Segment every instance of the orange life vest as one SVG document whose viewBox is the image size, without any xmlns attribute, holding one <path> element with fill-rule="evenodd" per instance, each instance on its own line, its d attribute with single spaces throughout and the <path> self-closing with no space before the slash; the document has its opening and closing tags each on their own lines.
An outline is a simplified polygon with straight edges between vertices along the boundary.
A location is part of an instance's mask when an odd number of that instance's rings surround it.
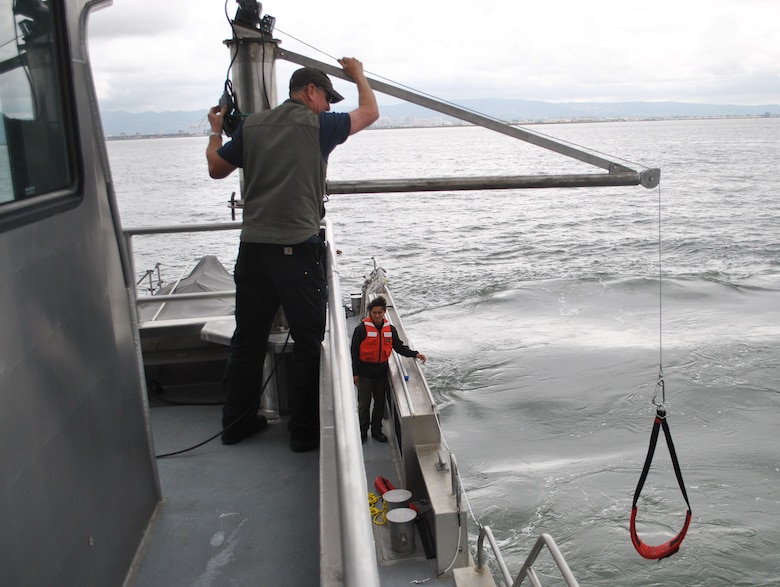
<svg viewBox="0 0 780 587">
<path fill-rule="evenodd" d="M 369 317 L 363 320 L 366 331 L 366 338 L 361 342 L 360 349 L 360 361 L 368 363 L 384 363 L 388 362 L 392 349 L 393 340 L 392 337 L 392 332 L 389 321 L 385 319 L 380 332 Z"/>
</svg>

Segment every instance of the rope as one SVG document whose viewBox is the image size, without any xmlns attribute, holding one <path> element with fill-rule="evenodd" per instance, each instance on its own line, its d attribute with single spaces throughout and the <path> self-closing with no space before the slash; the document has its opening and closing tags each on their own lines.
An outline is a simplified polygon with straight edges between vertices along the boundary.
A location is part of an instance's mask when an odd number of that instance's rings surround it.
<svg viewBox="0 0 780 587">
<path fill-rule="evenodd" d="M 662 283 L 663 279 L 662 266 L 662 211 L 661 188 L 659 182 L 658 191 L 658 272 L 659 294 L 659 379 L 662 384 L 663 378 L 663 306 Z M 665 400 L 665 393 L 662 397 L 662 405 Z M 653 402 L 655 404 L 655 396 Z"/>
<path fill-rule="evenodd" d="M 383 501 L 383 505 L 380 510 L 375 504 L 381 499 L 381 497 L 369 491 L 368 496 L 369 510 L 373 523 L 379 525 L 384 525 L 387 521 L 386 517 L 387 507 L 387 503 Z"/>
<path fill-rule="evenodd" d="M 664 405 L 666 400 L 665 395 L 665 385 L 663 373 L 663 328 L 662 281 L 663 277 L 662 268 L 662 237 L 661 192 L 659 184 L 658 191 L 658 232 L 659 310 L 659 373 L 653 397 L 651 401 L 656 407 L 656 414 L 653 425 L 648 450 L 643 468 L 634 495 L 630 520 L 630 534 L 632 543 L 639 554 L 648 559 L 661 559 L 672 555 L 677 552 L 687 532 L 692 517 L 692 513 L 681 471 L 666 416 Z M 687 510 L 684 525 L 677 535 L 665 543 L 655 546 L 647 545 L 639 538 L 636 528 L 636 519 L 638 511 L 637 503 L 651 466 L 659 434 L 662 427 L 678 484 L 687 506 Z"/>
</svg>

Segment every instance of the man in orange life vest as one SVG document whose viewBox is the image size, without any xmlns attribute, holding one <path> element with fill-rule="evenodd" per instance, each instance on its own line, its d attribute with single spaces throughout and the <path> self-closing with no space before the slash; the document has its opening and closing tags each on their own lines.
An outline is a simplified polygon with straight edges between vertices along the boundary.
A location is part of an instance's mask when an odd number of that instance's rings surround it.
<svg viewBox="0 0 780 587">
<path fill-rule="evenodd" d="M 418 358 L 425 364 L 427 356 L 410 349 L 399 337 L 396 329 L 385 317 L 387 304 L 384 297 L 379 296 L 368 304 L 369 317 L 365 318 L 355 329 L 352 339 L 351 348 L 354 382 L 358 389 L 358 409 L 362 443 L 367 440 L 367 433 L 370 425 L 372 437 L 380 442 L 387 442 L 387 437 L 382 431 L 382 420 L 384 413 L 386 392 L 389 388 L 388 373 L 388 360 L 393 350 L 404 356 Z M 370 406 L 373 397 L 374 404 L 369 422 Z"/>
</svg>

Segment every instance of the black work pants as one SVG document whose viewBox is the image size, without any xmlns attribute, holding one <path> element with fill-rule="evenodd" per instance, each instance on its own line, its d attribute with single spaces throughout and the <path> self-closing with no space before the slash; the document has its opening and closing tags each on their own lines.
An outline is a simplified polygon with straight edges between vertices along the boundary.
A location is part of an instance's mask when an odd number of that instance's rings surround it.
<svg viewBox="0 0 780 587">
<path fill-rule="evenodd" d="M 294 343 L 293 356 L 293 391 L 294 403 L 288 428 L 293 436 L 302 439 L 313 439 L 319 437 L 319 376 L 321 345 L 324 335 L 326 319 L 327 285 L 324 268 L 325 244 L 320 241 L 289 246 L 241 242 L 235 268 L 236 300 L 235 318 L 236 326 L 231 342 L 231 350 L 223 382 L 227 397 L 223 412 L 223 428 L 238 419 L 237 427 L 249 426 L 257 416 L 263 384 L 263 366 L 268 338 L 279 305 L 283 307 Z"/>
<path fill-rule="evenodd" d="M 378 378 L 359 376 L 358 383 L 358 409 L 359 421 L 361 433 L 366 433 L 370 428 L 372 433 L 382 432 L 382 419 L 384 419 L 386 395 L 389 388 L 389 382 L 386 374 L 385 376 Z M 373 409 L 370 407 L 373 399 Z"/>
</svg>

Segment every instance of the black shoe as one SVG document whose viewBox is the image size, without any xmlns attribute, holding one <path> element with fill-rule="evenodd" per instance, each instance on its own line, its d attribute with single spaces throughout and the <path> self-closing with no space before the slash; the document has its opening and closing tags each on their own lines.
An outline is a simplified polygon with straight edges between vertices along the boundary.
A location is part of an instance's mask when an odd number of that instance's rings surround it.
<svg viewBox="0 0 780 587">
<path fill-rule="evenodd" d="M 366 443 L 367 439 L 367 432 L 363 431 L 365 432 L 361 432 L 361 443 L 364 444 Z"/>
<path fill-rule="evenodd" d="M 242 426 L 237 423 L 222 432 L 221 439 L 223 444 L 230 445 L 238 443 L 245 439 L 250 437 L 267 428 L 268 424 L 266 417 L 262 415 L 258 415 L 255 421 L 248 426 Z"/>
<path fill-rule="evenodd" d="M 290 441 L 291 449 L 295 452 L 308 452 L 319 448 L 320 444 L 319 436 L 313 437 L 297 435 L 292 435 Z"/>
<path fill-rule="evenodd" d="M 374 439 L 380 442 L 386 443 L 388 440 L 387 436 L 382 432 L 380 431 L 376 431 L 371 434 Z"/>
</svg>

